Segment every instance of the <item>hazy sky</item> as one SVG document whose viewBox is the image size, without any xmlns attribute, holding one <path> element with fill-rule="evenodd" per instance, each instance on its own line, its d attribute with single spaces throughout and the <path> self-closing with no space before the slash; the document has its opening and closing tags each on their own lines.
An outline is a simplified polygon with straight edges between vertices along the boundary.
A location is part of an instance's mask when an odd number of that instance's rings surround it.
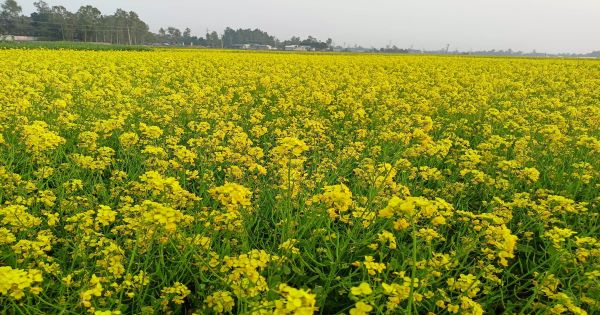
<svg viewBox="0 0 600 315">
<path fill-rule="evenodd" d="M 81 5 L 88 4 L 96 6 L 104 13 L 112 13 L 117 8 L 135 11 L 156 32 L 160 26 L 190 27 L 195 35 L 205 35 L 206 29 L 222 31 L 226 26 L 248 28 L 260 28 L 281 39 L 286 39 L 294 35 L 305 37 L 311 35 L 322 40 L 330 37 L 338 44 L 382 47 L 390 43 L 402 48 L 429 49 L 438 49 L 450 44 L 450 50 L 508 49 L 528 51 L 535 49 L 539 52 L 588 52 L 600 49 L 600 0 L 368 0 L 230 0 L 208 1 L 178 0 L 46 0 L 51 5 L 62 5 L 75 12 Z M 33 0 L 18 0 L 27 15 L 33 11 Z"/>
</svg>

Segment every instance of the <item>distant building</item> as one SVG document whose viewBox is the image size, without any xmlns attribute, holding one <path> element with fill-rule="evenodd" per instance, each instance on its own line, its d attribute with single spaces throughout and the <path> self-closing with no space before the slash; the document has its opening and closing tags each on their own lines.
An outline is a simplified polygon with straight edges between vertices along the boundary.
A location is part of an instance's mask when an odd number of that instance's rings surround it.
<svg viewBox="0 0 600 315">
<path fill-rule="evenodd" d="M 273 50 L 273 47 L 271 45 L 253 44 L 252 44 L 250 49 L 259 50 Z"/>
<path fill-rule="evenodd" d="M 345 51 L 358 53 L 362 53 L 370 51 L 369 49 L 361 47 L 348 47 L 350 48 L 346 48 Z"/>
<path fill-rule="evenodd" d="M 0 41 L 17 41 L 21 42 L 28 41 L 35 41 L 38 39 L 35 37 L 29 36 L 9 35 L 0 35 Z"/>
<path fill-rule="evenodd" d="M 271 45 L 255 44 L 249 43 L 251 44 L 235 44 L 231 46 L 236 49 L 251 50 L 272 50 L 276 49 L 272 46 Z"/>
<path fill-rule="evenodd" d="M 284 45 L 284 50 L 289 51 L 313 51 L 315 50 L 313 47 L 304 45 L 286 45 L 285 47 Z"/>
<path fill-rule="evenodd" d="M 232 47 L 236 49 L 250 49 L 250 44 L 234 44 Z"/>
</svg>

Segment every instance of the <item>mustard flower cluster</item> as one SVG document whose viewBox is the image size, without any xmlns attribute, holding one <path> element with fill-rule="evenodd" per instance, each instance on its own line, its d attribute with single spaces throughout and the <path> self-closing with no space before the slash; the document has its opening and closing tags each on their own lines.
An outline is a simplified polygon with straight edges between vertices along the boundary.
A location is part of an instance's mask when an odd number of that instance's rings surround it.
<svg viewBox="0 0 600 315">
<path fill-rule="evenodd" d="M 598 60 L 452 57 L 402 55 L 273 53 L 169 48 L 144 52 L 0 49 L 0 311 L 9 314 L 353 314 L 600 314 L 600 80 Z"/>
</svg>

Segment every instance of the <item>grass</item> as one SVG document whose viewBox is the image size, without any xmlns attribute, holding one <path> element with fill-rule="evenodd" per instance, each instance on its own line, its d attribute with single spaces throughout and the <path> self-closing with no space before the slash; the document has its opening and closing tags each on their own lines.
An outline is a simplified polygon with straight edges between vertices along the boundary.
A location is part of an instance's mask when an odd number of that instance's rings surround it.
<svg viewBox="0 0 600 315">
<path fill-rule="evenodd" d="M 120 45 L 104 43 L 91 43 L 81 42 L 59 41 L 44 41 L 22 42 L 6 42 L 0 42 L 0 49 L 38 49 L 61 50 L 71 50 L 94 51 L 149 51 L 153 49 L 150 47 L 139 45 Z"/>
</svg>

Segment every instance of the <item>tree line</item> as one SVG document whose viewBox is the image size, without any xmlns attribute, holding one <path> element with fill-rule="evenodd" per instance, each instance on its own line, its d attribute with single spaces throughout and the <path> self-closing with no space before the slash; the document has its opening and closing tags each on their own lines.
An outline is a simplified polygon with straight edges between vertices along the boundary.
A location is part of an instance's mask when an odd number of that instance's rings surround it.
<svg viewBox="0 0 600 315">
<path fill-rule="evenodd" d="M 96 7 L 89 5 L 82 6 L 75 12 L 71 12 L 61 5 L 51 6 L 44 1 L 34 2 L 35 11 L 28 16 L 22 14 L 22 7 L 14 0 L 5 0 L 0 6 L 0 34 L 5 35 L 30 36 L 49 41 L 66 41 L 99 42 L 134 45 L 147 44 L 176 45 L 189 45 L 219 48 L 232 48 L 244 44 L 270 45 L 274 47 L 282 48 L 286 45 L 301 45 L 308 46 L 316 50 L 326 50 L 332 48 L 333 40 L 320 41 L 311 36 L 303 40 L 297 37 L 282 41 L 259 29 L 233 29 L 228 27 L 220 34 L 216 31 L 207 31 L 204 36 L 192 35 L 191 29 L 187 28 L 182 31 L 172 26 L 160 28 L 157 33 L 151 32 L 147 23 L 142 20 L 136 12 L 118 9 L 112 14 L 104 14 Z"/>
<path fill-rule="evenodd" d="M 90 5 L 81 6 L 77 12 L 70 12 L 63 6 L 50 6 L 44 1 L 34 2 L 35 11 L 28 16 L 22 15 L 22 9 L 15 0 L 7 0 L 1 5 L 0 18 L 0 33 L 5 34 L 36 37 L 43 40 L 56 41 L 54 40 L 93 42 L 102 42 L 120 44 L 142 44 L 147 43 L 151 35 L 148 25 L 134 12 L 117 9 L 114 14 L 105 15 L 98 9 Z"/>
</svg>

